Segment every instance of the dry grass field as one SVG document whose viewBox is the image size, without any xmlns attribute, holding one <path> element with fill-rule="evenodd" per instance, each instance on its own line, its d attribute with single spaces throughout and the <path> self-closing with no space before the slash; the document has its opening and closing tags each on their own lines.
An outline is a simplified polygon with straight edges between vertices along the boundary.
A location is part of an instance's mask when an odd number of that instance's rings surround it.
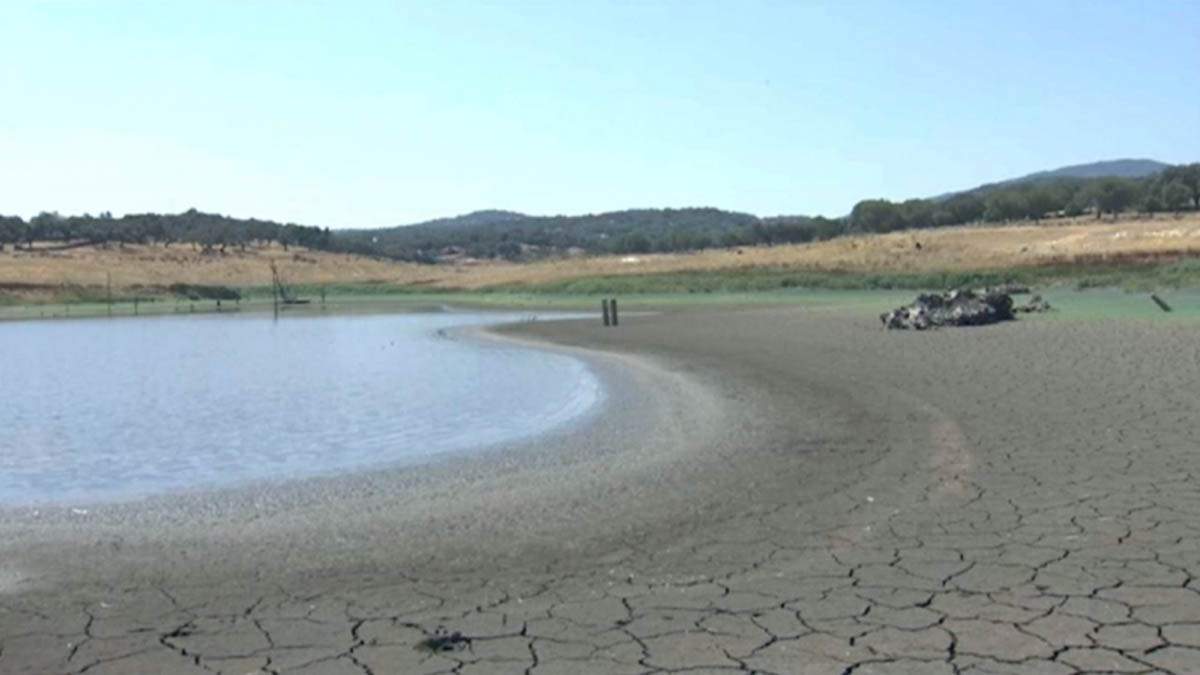
<svg viewBox="0 0 1200 675">
<path fill-rule="evenodd" d="M 790 268 L 820 272 L 912 273 L 1029 267 L 1044 265 L 1148 260 L 1200 254 L 1200 215 L 1190 214 L 1181 218 L 1167 217 L 1097 221 L 1093 219 L 1061 220 L 997 227 L 962 227 L 903 231 L 889 234 L 848 237 L 808 244 L 717 249 L 694 253 L 611 256 L 541 262 L 522 265 L 490 265 L 476 269 L 457 282 L 469 288 L 552 283 L 566 279 L 599 276 L 733 270 L 741 268 Z"/>
<path fill-rule="evenodd" d="M 422 285 L 440 281 L 445 272 L 434 267 L 372 259 L 360 256 L 336 254 L 293 247 L 287 252 L 278 246 L 252 247 L 244 251 L 231 249 L 225 253 L 203 253 L 185 245 L 177 244 L 169 248 L 154 245 L 83 247 L 61 250 L 6 251 L 0 254 L 0 292 L 29 299 L 52 296 L 62 287 L 106 288 L 110 278 L 114 291 L 164 287 L 177 283 L 233 286 L 237 287 L 266 286 L 272 282 L 270 263 L 275 262 L 288 283 L 300 284 L 368 284 Z"/>
<path fill-rule="evenodd" d="M 547 285 L 583 278 L 716 271 L 733 274 L 740 270 L 777 269 L 817 272 L 882 273 L 921 273 L 1024 268 L 1041 266 L 1156 261 L 1200 254 L 1200 214 L 1098 221 L 1090 218 L 986 227 L 957 227 L 849 237 L 809 244 L 710 250 L 693 253 L 585 257 L 526 263 L 484 262 L 473 264 L 418 265 L 293 248 L 288 252 L 277 246 L 206 254 L 185 246 L 83 247 L 65 250 L 12 251 L 0 252 L 0 293 L 25 300 L 48 299 L 63 287 L 105 288 L 110 274 L 114 290 L 164 287 L 174 283 L 211 284 L 241 287 L 269 285 L 271 279 L 270 262 L 275 261 L 289 284 L 378 285 L 432 289 L 467 290 Z"/>
</svg>

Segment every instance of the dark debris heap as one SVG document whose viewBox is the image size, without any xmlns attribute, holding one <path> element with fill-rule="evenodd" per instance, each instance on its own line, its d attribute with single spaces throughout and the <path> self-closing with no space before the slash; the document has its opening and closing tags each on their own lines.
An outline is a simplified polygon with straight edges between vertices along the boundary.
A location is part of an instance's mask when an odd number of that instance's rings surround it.
<svg viewBox="0 0 1200 675">
<path fill-rule="evenodd" d="M 1016 306 L 1011 294 L 1029 292 L 1026 287 L 1010 286 L 920 294 L 913 303 L 882 314 L 880 318 L 886 328 L 922 330 L 945 326 L 966 326 L 983 325 L 1015 319 L 1015 313 L 1048 311 L 1051 306 L 1038 295 L 1033 295 L 1025 305 Z"/>
</svg>

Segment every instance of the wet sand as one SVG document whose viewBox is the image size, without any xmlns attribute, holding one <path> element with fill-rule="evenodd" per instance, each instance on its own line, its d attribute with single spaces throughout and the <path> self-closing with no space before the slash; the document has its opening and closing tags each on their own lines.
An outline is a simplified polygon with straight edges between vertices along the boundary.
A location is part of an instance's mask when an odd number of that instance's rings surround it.
<svg viewBox="0 0 1200 675">
<path fill-rule="evenodd" d="M 427 467 L 164 500 L 133 506 L 0 515 L 0 672 L 576 673 L 711 672 L 823 673 L 1200 672 L 1200 500 L 1195 439 L 1200 438 L 1200 328 L 1159 322 L 1029 320 L 991 327 L 921 334 L 883 333 L 871 315 L 794 308 L 698 311 L 628 318 L 615 330 L 584 322 L 522 324 L 501 330 L 506 336 L 586 350 L 611 392 L 606 409 L 577 429 L 524 446 Z M 462 634 L 437 653 L 415 647 L 440 628 Z"/>
</svg>

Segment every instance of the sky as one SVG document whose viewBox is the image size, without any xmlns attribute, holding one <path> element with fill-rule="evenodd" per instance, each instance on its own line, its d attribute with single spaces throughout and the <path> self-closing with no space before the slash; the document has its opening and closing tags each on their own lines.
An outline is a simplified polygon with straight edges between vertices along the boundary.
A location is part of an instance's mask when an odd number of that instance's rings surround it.
<svg viewBox="0 0 1200 675">
<path fill-rule="evenodd" d="M 860 199 L 928 196 L 1058 166 L 1112 158 L 1143 157 L 1174 163 L 1200 161 L 1200 2 L 1166 0 L 922 2 L 325 2 L 134 2 L 5 0 L 0 6 L 0 212 L 28 217 L 44 210 L 66 214 L 201 211 L 333 227 L 384 227 L 494 207 L 536 214 L 576 214 L 629 208 L 708 206 L 760 214 L 844 215 Z"/>
</svg>

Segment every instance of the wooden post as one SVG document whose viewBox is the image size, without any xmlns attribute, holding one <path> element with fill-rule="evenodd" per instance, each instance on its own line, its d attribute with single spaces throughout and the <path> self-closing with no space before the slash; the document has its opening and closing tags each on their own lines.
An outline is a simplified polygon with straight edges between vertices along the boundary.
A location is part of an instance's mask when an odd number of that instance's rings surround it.
<svg viewBox="0 0 1200 675">
<path fill-rule="evenodd" d="M 109 316 L 112 316 L 112 293 L 111 276 L 111 272 L 106 272 L 107 284 L 107 312 Z"/>
<path fill-rule="evenodd" d="M 270 261 L 270 267 L 272 274 L 273 303 L 274 317 L 278 319 L 279 307 L 279 283 L 277 270 L 274 261 Z"/>
<path fill-rule="evenodd" d="M 1151 294 L 1150 297 L 1159 307 L 1163 312 L 1171 312 L 1172 308 L 1163 300 L 1156 294 Z"/>
<path fill-rule="evenodd" d="M 603 325 L 607 327 L 610 325 L 609 302 L 607 298 L 601 300 L 602 309 Z"/>
<path fill-rule="evenodd" d="M 139 314 L 139 309 L 138 309 L 140 298 L 136 295 L 133 300 L 134 312 L 135 316 Z"/>
<path fill-rule="evenodd" d="M 612 325 L 618 327 L 619 323 L 617 305 L 617 298 L 611 299 L 611 303 Z"/>
</svg>

